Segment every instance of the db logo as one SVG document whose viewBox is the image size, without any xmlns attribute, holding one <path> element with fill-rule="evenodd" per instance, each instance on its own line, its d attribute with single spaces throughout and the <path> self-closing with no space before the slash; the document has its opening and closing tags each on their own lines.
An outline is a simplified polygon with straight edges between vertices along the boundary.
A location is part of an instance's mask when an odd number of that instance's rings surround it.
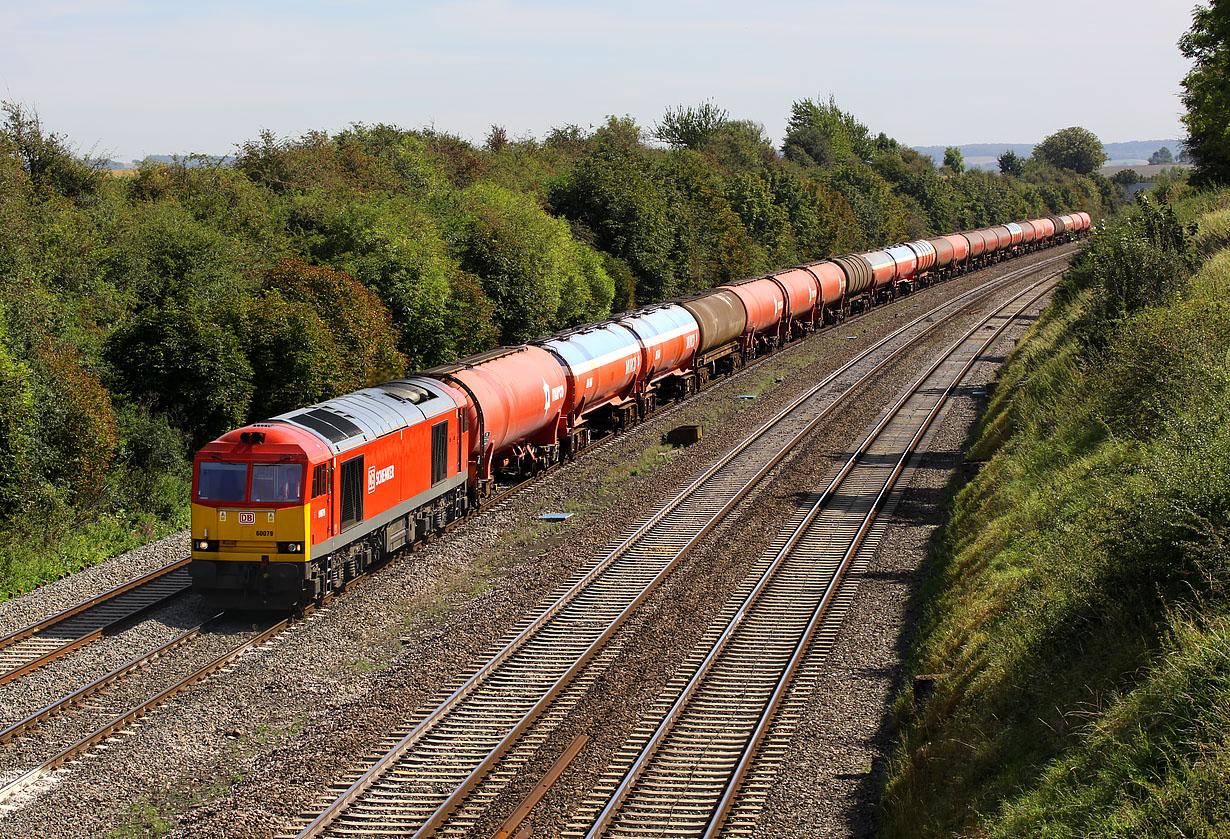
<svg viewBox="0 0 1230 839">
<path fill-rule="evenodd" d="M 238 522 L 242 525 L 253 525 L 255 522 L 255 512 L 242 512 L 238 514 Z"/>
<path fill-rule="evenodd" d="M 394 477 L 394 466 L 391 465 L 378 471 L 374 466 L 369 468 L 368 473 L 368 493 L 372 493 L 378 485 Z"/>
</svg>

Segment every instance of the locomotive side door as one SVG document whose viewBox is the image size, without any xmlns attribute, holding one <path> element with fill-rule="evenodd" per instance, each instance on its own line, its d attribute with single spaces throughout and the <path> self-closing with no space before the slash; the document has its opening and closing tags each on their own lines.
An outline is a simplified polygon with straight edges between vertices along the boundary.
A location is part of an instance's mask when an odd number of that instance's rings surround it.
<svg viewBox="0 0 1230 839">
<path fill-rule="evenodd" d="M 334 534 L 333 526 L 334 520 L 333 508 L 332 473 L 333 465 L 331 461 L 314 466 L 309 509 L 309 520 L 310 545 L 325 541 Z"/>
</svg>

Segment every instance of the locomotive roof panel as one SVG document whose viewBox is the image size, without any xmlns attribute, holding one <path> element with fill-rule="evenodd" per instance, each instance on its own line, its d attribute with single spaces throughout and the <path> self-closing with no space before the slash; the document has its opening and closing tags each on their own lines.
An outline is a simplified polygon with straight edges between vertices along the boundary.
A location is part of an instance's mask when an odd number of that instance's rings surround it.
<svg viewBox="0 0 1230 839">
<path fill-rule="evenodd" d="M 274 417 L 273 422 L 287 423 L 308 430 L 326 443 L 335 455 L 394 431 L 456 409 L 457 405 L 439 383 L 428 379 L 416 377 L 396 380 Z"/>
</svg>

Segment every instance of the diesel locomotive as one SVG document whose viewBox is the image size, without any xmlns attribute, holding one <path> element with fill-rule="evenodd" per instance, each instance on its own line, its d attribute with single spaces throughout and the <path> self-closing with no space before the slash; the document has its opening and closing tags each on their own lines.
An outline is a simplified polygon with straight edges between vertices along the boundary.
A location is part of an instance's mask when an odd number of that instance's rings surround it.
<svg viewBox="0 0 1230 839">
<path fill-rule="evenodd" d="M 489 498 L 496 478 L 532 474 L 579 453 L 594 437 L 629 427 L 664 403 L 683 398 L 758 356 L 879 302 L 996 261 L 1085 235 L 1092 224 L 1088 213 L 1075 212 L 906 243 L 875 251 L 839 256 L 722 286 L 535 340 L 528 345 L 501 348 L 238 428 L 205 446 L 194 458 L 190 571 L 194 589 L 224 608 L 294 610 L 320 599 L 404 547 L 442 529 Z"/>
</svg>

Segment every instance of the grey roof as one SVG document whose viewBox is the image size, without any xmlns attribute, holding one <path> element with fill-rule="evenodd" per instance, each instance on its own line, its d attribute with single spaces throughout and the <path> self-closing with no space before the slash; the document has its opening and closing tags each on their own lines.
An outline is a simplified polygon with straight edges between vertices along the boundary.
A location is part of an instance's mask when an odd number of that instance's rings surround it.
<svg viewBox="0 0 1230 839">
<path fill-rule="evenodd" d="M 284 422 L 303 428 L 321 439 L 337 455 L 364 443 L 404 427 L 454 410 L 456 405 L 438 381 L 420 377 L 411 377 L 391 381 L 274 417 L 270 422 Z"/>
</svg>

